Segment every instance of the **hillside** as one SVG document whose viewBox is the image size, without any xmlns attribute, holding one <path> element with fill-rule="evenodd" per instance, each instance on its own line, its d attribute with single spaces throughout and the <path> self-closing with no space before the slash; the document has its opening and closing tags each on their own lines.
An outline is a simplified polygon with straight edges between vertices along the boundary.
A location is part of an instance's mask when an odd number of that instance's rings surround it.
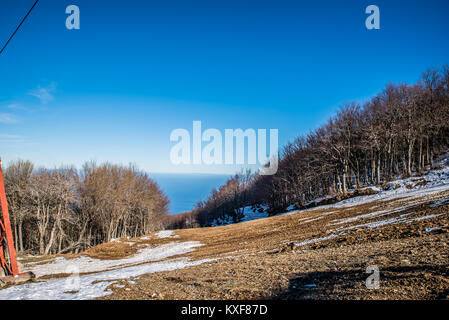
<svg viewBox="0 0 449 320">
<path fill-rule="evenodd" d="M 122 238 L 92 248 L 80 254 L 20 258 L 25 268 L 37 274 L 37 281 L 0 290 L 0 299 L 266 299 L 443 299 L 449 297 L 449 168 L 445 167 L 424 176 L 394 181 L 378 190 L 377 194 L 352 198 L 337 203 L 229 225 L 206 228 L 161 231 L 137 238 Z M 380 288 L 371 290 L 366 287 L 367 267 L 374 265 L 380 269 Z M 77 271 L 81 277 L 67 277 Z"/>
</svg>

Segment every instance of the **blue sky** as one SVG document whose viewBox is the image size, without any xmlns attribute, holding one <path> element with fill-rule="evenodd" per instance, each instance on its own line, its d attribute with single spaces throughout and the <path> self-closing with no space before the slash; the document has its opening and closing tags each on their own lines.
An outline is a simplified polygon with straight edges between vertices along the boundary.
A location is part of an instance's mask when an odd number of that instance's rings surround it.
<svg viewBox="0 0 449 320">
<path fill-rule="evenodd" d="M 405 1 L 399 0 L 377 1 L 246 1 L 242 0 L 212 1 L 117 1 L 81 0 L 59 1 L 41 0 L 15 37 L 0 57 L 0 155 L 6 162 L 19 158 L 32 160 L 35 164 L 51 167 L 63 164 L 73 164 L 79 167 L 86 159 L 126 164 L 131 162 L 150 172 L 181 172 L 230 173 L 239 169 L 233 166 L 175 166 L 170 163 L 170 132 L 177 128 L 191 129 L 193 120 L 201 120 L 204 128 L 254 128 L 279 129 L 279 145 L 320 125 L 346 101 L 368 98 L 379 91 L 389 82 L 415 82 L 426 68 L 449 63 L 448 19 L 449 1 Z M 5 0 L 0 3 L 0 44 L 4 43 L 35 0 Z M 68 30 L 65 26 L 65 8 L 72 3 L 78 5 L 81 13 L 81 30 Z M 379 5 L 381 13 L 381 30 L 365 29 L 365 8 L 371 4 Z"/>
</svg>

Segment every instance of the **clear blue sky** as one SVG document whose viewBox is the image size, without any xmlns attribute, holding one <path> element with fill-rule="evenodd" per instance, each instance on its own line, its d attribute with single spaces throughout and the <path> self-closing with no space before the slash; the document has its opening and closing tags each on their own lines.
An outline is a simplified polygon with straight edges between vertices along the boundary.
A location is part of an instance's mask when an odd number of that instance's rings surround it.
<svg viewBox="0 0 449 320">
<path fill-rule="evenodd" d="M 41 0 L 35 9 L 0 58 L 0 155 L 7 161 L 19 158 L 31 160 L 37 164 L 51 167 L 62 164 L 73 164 L 79 167 L 86 160 L 108 161 L 125 164 L 132 162 L 145 170 L 155 172 L 233 172 L 236 167 L 175 167 L 169 162 L 170 132 L 178 127 L 191 130 L 192 120 L 201 120 L 204 128 L 278 128 L 280 145 L 320 125 L 346 101 L 368 98 L 382 89 L 387 82 L 415 82 L 426 68 L 449 63 L 449 1 L 407 1 L 399 0 L 377 1 L 259 1 L 227 0 L 143 1 L 81 0 L 59 1 Z M 2 0 L 0 4 L 0 43 L 4 43 L 35 0 Z M 365 8 L 371 4 L 379 5 L 381 12 L 381 30 L 366 30 L 365 25 Z M 71 4 L 79 5 L 81 13 L 81 30 L 65 29 L 65 7 Z"/>
</svg>

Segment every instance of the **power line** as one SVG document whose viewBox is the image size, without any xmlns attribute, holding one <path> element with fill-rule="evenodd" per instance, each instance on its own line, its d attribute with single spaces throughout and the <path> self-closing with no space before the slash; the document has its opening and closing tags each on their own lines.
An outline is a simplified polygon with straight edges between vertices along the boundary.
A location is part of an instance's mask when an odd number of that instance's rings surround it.
<svg viewBox="0 0 449 320">
<path fill-rule="evenodd" d="M 0 51 L 0 56 L 1 54 L 9 43 L 19 29 L 23 23 L 27 18 L 38 2 L 40 0 L 36 0 L 32 7 L 31 8 L 22 20 L 18 26 L 8 40 Z"/>
</svg>

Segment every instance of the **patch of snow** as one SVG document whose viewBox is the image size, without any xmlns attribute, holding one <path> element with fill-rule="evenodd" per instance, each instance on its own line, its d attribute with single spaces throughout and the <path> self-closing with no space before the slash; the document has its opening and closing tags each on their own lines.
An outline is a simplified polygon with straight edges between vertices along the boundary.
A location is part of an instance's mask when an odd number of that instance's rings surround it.
<svg viewBox="0 0 449 320">
<path fill-rule="evenodd" d="M 443 199 L 441 200 L 436 201 L 431 205 L 429 206 L 431 207 L 436 207 L 444 205 L 449 204 L 449 199 Z"/>
<path fill-rule="evenodd" d="M 435 230 L 439 230 L 443 228 L 440 226 L 438 227 L 433 227 L 427 228 L 426 227 L 425 232 L 430 232 Z"/>
<path fill-rule="evenodd" d="M 329 212 L 325 212 L 318 214 L 322 216 L 327 216 L 338 212 L 340 211 L 327 211 Z"/>
<path fill-rule="evenodd" d="M 148 247 L 141 249 L 134 255 L 130 257 L 118 260 L 105 260 L 97 259 L 86 256 L 82 256 L 77 258 L 69 259 L 62 257 L 58 257 L 52 260 L 48 263 L 36 262 L 31 262 L 26 265 L 26 269 L 31 271 L 36 274 L 36 277 L 40 277 L 46 275 L 65 273 L 71 273 L 75 270 L 80 273 L 95 272 L 108 270 L 145 262 L 152 261 L 161 260 L 171 256 L 187 253 L 192 251 L 197 247 L 202 246 L 201 242 L 193 241 L 186 242 L 174 242 L 157 246 L 152 248 Z"/>
<path fill-rule="evenodd" d="M 414 206 L 410 206 L 408 207 L 401 207 L 396 209 L 390 210 L 389 209 L 372 212 L 365 214 L 355 216 L 343 219 L 338 220 L 334 220 L 337 221 L 330 224 L 331 225 L 339 225 L 354 222 L 360 220 L 364 220 L 381 217 L 405 210 L 410 209 L 416 207 Z"/>
<path fill-rule="evenodd" d="M 172 238 L 179 237 L 179 236 L 175 234 L 173 230 L 160 230 L 156 235 L 156 237 L 161 238 Z"/>
<path fill-rule="evenodd" d="M 249 206 L 242 208 L 243 210 L 243 218 L 237 223 L 241 223 L 250 221 L 263 218 L 267 218 L 269 215 L 265 211 L 265 209 L 262 213 L 257 210 L 259 209 L 253 210 L 251 206 Z M 223 218 L 218 218 L 214 220 L 211 224 L 211 227 L 227 225 L 234 223 L 234 222 L 231 216 L 227 216 Z"/>
<path fill-rule="evenodd" d="M 150 273 L 175 270 L 198 265 L 215 259 L 206 259 L 195 261 L 190 261 L 186 259 L 174 259 L 172 260 L 145 264 L 81 276 L 78 278 L 73 277 L 52 279 L 44 282 L 37 282 L 14 286 L 0 290 L 0 299 L 5 300 L 77 300 L 92 299 L 106 295 L 112 292 L 106 288 L 119 279 L 125 279 Z"/>
<path fill-rule="evenodd" d="M 324 216 L 320 216 L 322 217 L 311 218 L 313 219 L 307 219 L 302 222 L 307 223 L 319 220 L 324 218 Z"/>
<path fill-rule="evenodd" d="M 226 253 L 224 254 L 228 254 L 228 255 L 247 251 L 250 249 L 241 249 L 239 250 L 238 250 Z"/>
<path fill-rule="evenodd" d="M 311 239 L 298 243 L 295 244 L 295 246 L 303 246 L 309 244 L 310 244 L 327 240 L 335 238 L 341 235 L 345 234 L 345 232 L 340 232 L 342 233 L 335 234 L 331 234 L 327 236 L 318 238 Z"/>
<path fill-rule="evenodd" d="M 376 221 L 368 223 L 339 228 L 337 231 L 345 231 L 354 229 L 362 227 L 375 228 L 391 224 L 405 223 L 409 223 L 426 219 L 434 218 L 442 215 L 444 214 L 435 214 L 424 216 L 413 218 L 406 218 L 410 215 L 414 214 L 414 212 L 410 212 L 410 213 L 400 215 L 399 217 L 387 219 L 385 220 Z"/>
<path fill-rule="evenodd" d="M 396 224 L 402 222 L 403 222 L 407 219 L 403 218 L 389 218 L 391 219 L 382 220 L 363 224 L 355 225 L 347 227 L 342 227 L 336 230 L 341 231 L 345 231 L 354 229 L 362 227 L 375 228 L 391 224 Z"/>
<path fill-rule="evenodd" d="M 402 214 L 398 217 L 402 217 L 401 218 L 409 216 L 415 213 L 414 211 L 404 214 Z"/>
<path fill-rule="evenodd" d="M 433 214 L 425 216 L 423 216 L 411 219 L 410 222 L 414 221 L 418 221 L 426 219 L 429 219 L 444 215 L 444 213 L 440 214 Z"/>
</svg>

